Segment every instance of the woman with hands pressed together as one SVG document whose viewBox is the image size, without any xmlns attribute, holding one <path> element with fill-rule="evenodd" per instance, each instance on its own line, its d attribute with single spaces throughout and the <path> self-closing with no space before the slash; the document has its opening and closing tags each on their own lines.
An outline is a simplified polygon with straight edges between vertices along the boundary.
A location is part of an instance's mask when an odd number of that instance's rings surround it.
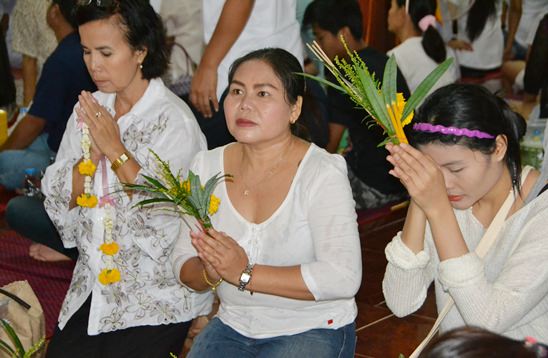
<svg viewBox="0 0 548 358">
<path fill-rule="evenodd" d="M 354 297 L 361 283 L 361 258 L 355 211 L 344 160 L 292 135 L 291 128 L 299 118 L 304 90 L 304 78 L 295 73 L 303 71 L 297 59 L 283 49 L 263 49 L 251 53 L 235 61 L 229 75 L 229 92 L 224 104 L 228 128 L 238 142 L 211 151 L 199 153 L 190 168 L 204 178 L 220 172 L 234 175 L 216 188 L 215 195 L 222 200 L 218 211 L 212 218 L 213 229 L 203 232 L 193 232 L 180 237 L 172 255 L 174 271 L 184 285 L 198 291 L 210 289 L 219 293 L 220 305 L 218 314 L 195 339 L 189 357 L 303 357 L 352 357 L 355 345 L 354 321 L 357 311 Z"/>
<path fill-rule="evenodd" d="M 159 78 L 167 67 L 164 35 L 161 20 L 146 0 L 85 1 L 77 6 L 76 13 L 85 64 L 98 89 L 96 93 L 82 92 L 67 125 L 56 160 L 46 171 L 42 186 L 46 197 L 45 206 L 66 247 L 77 247 L 79 254 L 71 284 L 61 310 L 58 328 L 48 346 L 48 357 L 165 357 L 181 351 L 191 319 L 201 314 L 207 314 L 211 308 L 211 295 L 198 295 L 179 285 L 168 258 L 180 230 L 180 220 L 159 210 L 134 206 L 144 198 L 140 193 L 124 193 L 122 183 L 135 183 L 142 174 L 153 175 L 155 168 L 150 148 L 169 163 L 174 170 L 187 170 L 194 155 L 207 147 L 194 116 L 184 102 L 166 88 Z"/>
<path fill-rule="evenodd" d="M 455 303 L 441 324 L 441 332 L 464 325 L 478 326 L 517 339 L 532 335 L 542 341 L 548 341 L 548 230 L 545 224 L 548 219 L 548 197 L 546 193 L 524 206 L 524 200 L 540 174 L 529 167 L 522 169 L 520 163 L 519 141 L 525 131 L 525 122 L 522 117 L 511 111 L 505 103 L 482 87 L 470 85 L 449 85 L 434 92 L 417 111 L 409 137 L 411 145 L 388 145 L 388 159 L 394 166 L 390 173 L 401 180 L 411 196 L 411 203 L 403 229 L 385 249 L 388 264 L 383 282 L 383 289 L 388 307 L 399 317 L 408 315 L 420 308 L 426 297 L 428 288 L 434 280 L 438 312 L 451 296 Z M 501 229 L 484 258 L 473 252 L 511 191 L 515 197 Z"/>
</svg>

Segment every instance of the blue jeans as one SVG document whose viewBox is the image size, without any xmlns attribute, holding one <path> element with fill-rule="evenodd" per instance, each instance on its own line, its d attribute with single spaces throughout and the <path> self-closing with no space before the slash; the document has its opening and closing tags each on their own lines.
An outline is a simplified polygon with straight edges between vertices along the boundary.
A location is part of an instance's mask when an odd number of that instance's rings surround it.
<svg viewBox="0 0 548 358">
<path fill-rule="evenodd" d="M 219 318 L 214 318 L 196 338 L 187 357 L 192 358 L 214 358 L 218 357 L 231 358 L 261 357 L 270 358 L 301 358 L 305 357 L 324 358 L 346 358 L 354 357 L 356 338 L 354 322 L 338 329 L 315 329 L 293 335 L 261 339 L 256 339 L 245 337 L 226 325 Z"/>
<path fill-rule="evenodd" d="M 48 134 L 42 134 L 36 138 L 32 144 L 25 149 L 19 150 L 7 150 L 0 152 L 0 184 L 10 190 L 18 189 L 23 187 L 24 175 L 24 170 L 28 168 L 35 168 L 39 171 L 44 171 L 50 163 L 51 159 L 55 154 L 49 147 L 47 143 Z"/>
</svg>

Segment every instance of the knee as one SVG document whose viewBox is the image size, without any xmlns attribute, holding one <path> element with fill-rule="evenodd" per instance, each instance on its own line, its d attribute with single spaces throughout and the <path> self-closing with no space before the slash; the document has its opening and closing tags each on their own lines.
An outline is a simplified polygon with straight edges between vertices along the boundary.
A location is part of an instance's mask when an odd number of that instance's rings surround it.
<svg viewBox="0 0 548 358">
<path fill-rule="evenodd" d="M 18 196 L 11 199 L 8 203 L 6 208 L 5 217 L 8 224 L 10 228 L 16 231 L 23 225 L 28 225 L 26 218 L 28 211 L 28 207 L 27 202 L 29 198 L 22 196 Z"/>
</svg>

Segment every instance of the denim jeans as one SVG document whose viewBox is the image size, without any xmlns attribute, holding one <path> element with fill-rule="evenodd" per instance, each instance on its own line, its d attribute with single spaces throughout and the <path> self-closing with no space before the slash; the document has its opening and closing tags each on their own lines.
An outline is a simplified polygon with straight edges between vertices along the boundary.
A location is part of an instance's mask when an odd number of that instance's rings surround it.
<svg viewBox="0 0 548 358">
<path fill-rule="evenodd" d="M 305 357 L 324 358 L 346 358 L 354 357 L 356 338 L 354 322 L 338 329 L 315 329 L 293 335 L 261 339 L 256 339 L 245 337 L 226 325 L 219 318 L 214 318 L 195 339 L 190 352 L 187 358 L 214 358 L 218 357 L 231 358 L 263 357 L 268 358 L 301 358 Z"/>
<path fill-rule="evenodd" d="M 34 242 L 43 244 L 75 260 L 78 258 L 78 250 L 75 248 L 66 249 L 63 245 L 60 237 L 55 226 L 54 226 L 45 210 L 43 200 L 35 197 L 17 196 L 9 201 L 6 210 L 5 216 L 10 228 L 18 233 Z"/>
<path fill-rule="evenodd" d="M 36 138 L 30 146 L 21 150 L 7 150 L 0 152 L 0 184 L 6 188 L 12 190 L 23 187 L 24 175 L 24 170 L 28 168 L 35 168 L 39 171 L 44 171 L 50 163 L 51 159 L 55 154 L 49 147 L 47 143 L 48 134 L 42 134 Z"/>
</svg>

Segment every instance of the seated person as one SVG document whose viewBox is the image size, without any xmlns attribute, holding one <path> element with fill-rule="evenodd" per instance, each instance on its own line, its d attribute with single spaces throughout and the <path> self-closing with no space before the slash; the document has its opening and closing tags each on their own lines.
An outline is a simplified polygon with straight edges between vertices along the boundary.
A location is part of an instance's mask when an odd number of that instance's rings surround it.
<svg viewBox="0 0 548 358">
<path fill-rule="evenodd" d="M 7 140 L 0 148 L 0 184 L 11 191 L 23 186 L 25 168 L 35 168 L 39 171 L 44 171 L 51 161 L 59 147 L 66 123 L 78 99 L 79 93 L 83 90 L 94 90 L 95 87 L 85 66 L 79 37 L 70 10 L 72 5 L 70 1 L 57 1 L 48 8 L 47 22 L 53 30 L 58 41 L 59 45 L 44 64 L 41 76 L 37 86 L 32 105 L 27 114 L 18 124 Z"/>
<path fill-rule="evenodd" d="M 290 129 L 300 115 L 304 90 L 304 78 L 294 73 L 302 72 L 302 68 L 295 57 L 285 50 L 268 48 L 252 52 L 235 61 L 229 74 L 229 92 L 224 104 L 228 128 L 238 142 L 196 155 L 191 170 L 206 179 L 220 172 L 235 175 L 214 189 L 221 202 L 218 212 L 212 217 L 213 229 L 203 232 L 190 232 L 180 235 L 171 257 L 174 273 L 184 285 L 198 291 L 215 288 L 220 300 L 219 312 L 195 339 L 188 357 L 273 357 L 353 357 L 356 339 L 354 322 L 357 312 L 354 297 L 361 283 L 361 253 L 354 205 L 343 159 L 293 135 Z"/>
<path fill-rule="evenodd" d="M 47 19 L 49 26 L 53 29 L 59 41 L 59 45 L 45 63 L 37 88 L 33 103 L 28 113 L 18 124 L 0 152 L 0 183 L 10 190 L 23 186 L 24 169 L 32 167 L 42 171 L 48 166 L 58 149 L 68 120 L 82 90 L 92 90 L 96 88 L 85 66 L 80 39 L 72 13 L 74 0 L 56 0 L 49 6 Z M 46 213 L 41 198 L 20 196 L 9 201 L 6 211 L 6 218 L 11 228 L 35 242 L 51 244 L 63 253 L 61 254 L 40 244 L 31 245 L 29 255 L 36 259 L 48 261 L 62 260 L 68 257 L 75 258 L 75 250 L 63 250 L 57 232 Z M 36 225 L 28 226 L 29 220 Z"/>
<path fill-rule="evenodd" d="M 460 76 L 454 52 L 451 48 L 447 48 L 440 34 L 436 28 L 437 22 L 434 15 L 436 11 L 436 0 L 408 0 L 408 12 L 406 12 L 406 0 L 392 0 L 387 20 L 389 31 L 395 34 L 400 44 L 388 52 L 388 56 L 394 55 L 397 63 L 409 87 L 410 92 L 413 93 L 419 84 L 442 62 L 449 57 L 453 58 L 453 64 L 435 84 L 431 91 L 457 81 Z"/>
<path fill-rule="evenodd" d="M 440 326 L 441 334 L 453 328 L 473 325 L 519 340 L 531 335 L 542 341 L 548 341 L 548 229 L 545 223 L 548 219 L 548 192 L 543 193 L 528 203 L 524 201 L 539 178 L 539 172 L 529 167 L 521 168 L 519 142 L 525 132 L 526 123 L 520 115 L 510 110 L 507 104 L 483 87 L 476 85 L 453 84 L 439 89 L 427 98 L 415 114 L 409 133 L 410 145 L 387 146 L 391 154 L 388 159 L 394 168 L 389 172 L 403 182 L 412 198 L 403 229 L 387 246 L 385 251 L 388 263 L 383 281 L 383 290 L 387 305 L 396 316 L 403 317 L 419 309 L 425 300 L 429 286 L 434 283 L 438 313 L 450 298 L 455 302 Z M 488 227 L 495 239 L 483 258 L 475 251 Z"/>
<path fill-rule="evenodd" d="M 327 148 L 332 153 L 336 152 L 344 131 L 348 129 L 352 147 L 345 157 L 348 167 L 348 173 L 357 209 L 376 208 L 391 203 L 403 200 L 406 196 L 405 190 L 400 183 L 388 174 L 389 166 L 385 159 L 389 152 L 376 146 L 385 139 L 381 128 L 376 126 L 369 128 L 367 124 L 367 113 L 356 105 L 347 95 L 328 87 L 327 91 L 329 116 L 329 140 Z M 362 39 L 362 18 L 359 4 L 354 0 L 315 0 L 307 8 L 303 22 L 306 26 L 311 25 L 316 39 L 329 58 L 342 57 L 348 56 L 339 38 L 342 34 L 351 51 L 356 51 L 366 64 L 370 72 L 375 74 L 375 78 L 382 79 L 388 58 L 385 54 L 366 46 Z M 405 98 L 409 98 L 409 91 L 406 83 L 400 71 L 398 71 L 398 92 L 402 92 Z M 326 79 L 335 81 L 331 74 L 326 73 Z"/>
<path fill-rule="evenodd" d="M 170 353 L 180 354 L 192 318 L 211 311 L 212 295 L 192 292 L 177 283 L 168 256 L 180 232 L 181 219 L 157 208 L 136 207 L 143 198 L 140 193 L 125 193 L 122 183 L 135 183 L 143 173 L 154 173 L 155 167 L 151 150 L 170 163 L 174 171 L 187 170 L 195 153 L 206 149 L 205 139 L 188 106 L 165 86 L 159 78 L 167 69 L 166 43 L 161 19 L 146 0 L 115 0 L 110 2 L 92 2 L 76 7 L 76 14 L 86 66 L 99 90 L 94 93 L 83 91 L 68 122 L 56 160 L 47 170 L 42 181 L 46 210 L 59 232 L 65 246 L 77 248 L 79 254 L 72 280 L 62 307 L 57 328 L 47 347 L 47 357 L 168 357 Z"/>
<path fill-rule="evenodd" d="M 453 28 L 457 30 L 448 42 L 448 46 L 455 50 L 460 68 L 461 76 L 468 78 L 483 78 L 499 71 L 502 64 L 504 45 L 504 41 L 501 23 L 502 1 L 496 0 L 484 0 L 480 1 L 475 1 L 471 8 L 462 16 L 455 20 L 458 23 Z"/>
</svg>

